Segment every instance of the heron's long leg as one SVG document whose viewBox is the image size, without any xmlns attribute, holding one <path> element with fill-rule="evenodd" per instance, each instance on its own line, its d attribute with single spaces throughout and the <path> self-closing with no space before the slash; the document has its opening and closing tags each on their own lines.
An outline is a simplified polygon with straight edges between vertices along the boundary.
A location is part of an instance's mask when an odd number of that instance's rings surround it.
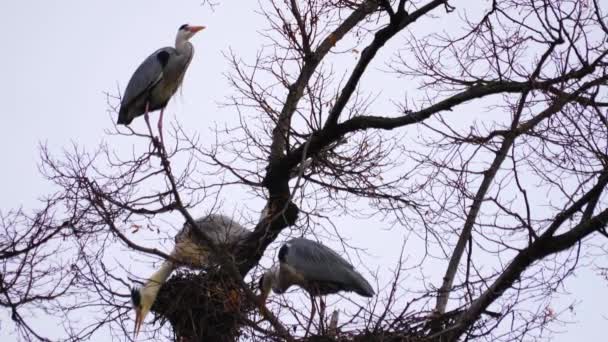
<svg viewBox="0 0 608 342">
<path fill-rule="evenodd" d="M 158 127 L 160 138 L 161 144 L 163 147 L 164 150 L 164 142 L 162 126 L 163 126 L 162 124 L 164 111 L 164 107 L 162 108 L 161 108 L 159 120 L 157 125 Z"/>
<path fill-rule="evenodd" d="M 149 114 L 148 116 L 149 108 L 149 102 L 147 102 L 145 108 L 144 118 L 150 134 L 153 138 L 153 134 L 149 120 Z"/>
<path fill-rule="evenodd" d="M 315 304 L 314 296 L 310 295 L 311 303 L 311 312 L 309 320 L 305 333 L 305 337 L 307 337 L 309 333 L 311 325 L 313 321 L 316 307 L 316 302 Z"/>
<path fill-rule="evenodd" d="M 323 332 L 324 334 L 324 323 L 326 306 L 325 303 L 323 296 L 320 296 L 319 298 L 320 302 L 319 313 L 319 319 L 320 323 L 319 328 L 322 334 Z"/>
<path fill-rule="evenodd" d="M 156 149 L 156 144 L 154 134 L 151 127 L 149 119 L 149 114 L 148 116 L 149 110 L 149 102 L 147 102 L 145 108 L 144 118 L 150 135 L 152 140 L 153 140 L 153 150 L 152 152 L 153 154 Z M 161 151 L 158 152 L 161 153 Z"/>
</svg>

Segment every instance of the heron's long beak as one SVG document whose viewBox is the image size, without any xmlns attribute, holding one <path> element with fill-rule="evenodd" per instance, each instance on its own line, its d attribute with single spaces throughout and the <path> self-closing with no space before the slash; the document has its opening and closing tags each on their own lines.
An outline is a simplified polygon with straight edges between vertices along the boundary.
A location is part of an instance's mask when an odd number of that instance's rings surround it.
<svg viewBox="0 0 608 342">
<path fill-rule="evenodd" d="M 135 329 L 134 332 L 134 340 L 135 340 L 140 330 L 143 320 L 142 312 L 140 309 L 136 309 Z"/>
<path fill-rule="evenodd" d="M 195 33 L 196 33 L 206 28 L 206 26 L 189 26 L 189 28 L 190 32 Z"/>
<path fill-rule="evenodd" d="M 268 297 L 269 292 L 262 291 L 262 292 L 258 297 L 258 302 L 257 304 L 261 314 L 265 317 L 267 316 L 268 310 L 266 306 L 266 302 Z"/>
</svg>

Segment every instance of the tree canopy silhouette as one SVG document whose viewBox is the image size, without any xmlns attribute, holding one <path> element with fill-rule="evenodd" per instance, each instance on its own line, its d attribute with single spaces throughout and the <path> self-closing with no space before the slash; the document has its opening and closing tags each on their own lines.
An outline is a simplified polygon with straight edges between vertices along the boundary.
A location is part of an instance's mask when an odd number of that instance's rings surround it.
<svg viewBox="0 0 608 342">
<path fill-rule="evenodd" d="M 607 265 L 595 261 L 606 256 L 608 205 L 605 190 L 608 180 L 608 7 L 596 0 L 512 0 L 469 3 L 443 0 L 262 0 L 259 7 L 268 29 L 260 32 L 259 50 L 254 60 L 244 60 L 231 50 L 224 53 L 233 71 L 226 76 L 233 92 L 225 102 L 239 119 L 239 125 L 215 128 L 212 145 L 175 122 L 162 143 L 153 132 L 115 126 L 107 132 L 107 141 L 94 148 L 74 145 L 60 153 L 41 146 L 41 173 L 58 191 L 45 197 L 39 209 L 2 211 L 0 223 L 0 307 L 8 312 L 22 340 L 47 340 L 43 330 L 27 317 L 32 314 L 66 317 L 64 341 L 93 340 L 103 330 L 122 340 L 131 339 L 133 328 L 129 288 L 149 275 L 136 273 L 115 253 L 127 253 L 138 262 L 173 260 L 168 251 L 177 228 L 167 223 L 167 216 L 193 225 L 196 218 L 212 212 L 227 214 L 222 205 L 227 189 L 240 192 L 265 205 L 265 210 L 245 204 L 231 216 L 252 232 L 245 240 L 228 248 L 216 246 L 203 234 L 199 238 L 207 243 L 216 261 L 203 269 L 182 267 L 164 284 L 154 305 L 155 324 L 145 324 L 143 333 L 160 340 L 191 341 L 277 340 L 328 341 L 450 341 L 471 340 L 512 341 L 547 336 L 569 309 L 552 306 L 553 295 L 582 266 L 604 275 Z M 387 222 L 410 235 L 421 247 L 416 263 L 409 262 L 404 253 L 390 266 L 376 270 L 376 298 L 348 303 L 350 309 L 314 320 L 311 334 L 304 333 L 309 309 L 276 295 L 266 307 L 258 301 L 262 256 L 273 257 L 272 243 L 293 236 L 342 241 L 347 252 L 348 227 L 331 226 L 338 216 Z M 135 148 L 125 153 L 112 144 L 113 138 L 131 142 Z M 336 229 L 320 232 L 319 223 Z M 96 313 L 82 320 L 82 312 Z M 366 228 L 373 237 L 374 226 Z"/>
</svg>

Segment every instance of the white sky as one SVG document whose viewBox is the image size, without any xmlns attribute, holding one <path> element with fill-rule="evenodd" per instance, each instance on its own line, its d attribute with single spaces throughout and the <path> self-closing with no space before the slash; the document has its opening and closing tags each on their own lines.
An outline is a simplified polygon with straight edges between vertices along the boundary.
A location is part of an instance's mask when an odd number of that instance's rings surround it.
<svg viewBox="0 0 608 342">
<path fill-rule="evenodd" d="M 3 160 L 0 176 L 0 211 L 18 207 L 35 208 L 37 198 L 54 190 L 38 173 L 38 143 L 45 142 L 57 153 L 73 141 L 93 149 L 105 137 L 103 131 L 112 126 L 108 118 L 105 91 L 115 93 L 117 84 L 124 88 L 131 74 L 140 62 L 157 48 L 173 44 L 176 29 L 183 23 L 207 25 L 207 29 L 192 39 L 196 51 L 181 92 L 170 104 L 166 124 L 178 112 L 180 122 L 186 127 L 204 132 L 215 123 L 233 122 L 238 118 L 228 109 L 216 105 L 232 92 L 222 74 L 229 71 L 229 64 L 222 55 L 229 47 L 245 58 L 252 57 L 263 42 L 256 30 L 264 26 L 262 18 L 253 12 L 257 7 L 257 1 L 224 1 L 212 12 L 197 1 L 120 1 L 116 0 L 96 1 L 54 1 L 2 0 L 0 4 L 0 41 L 3 45 L 0 57 L 4 82 L 0 82 L 0 99 L 2 104 L 3 122 L 0 126 L 0 150 Z M 589 340 L 602 338 L 606 317 L 606 285 L 593 272 L 580 269 L 567 283 L 567 289 L 575 295 L 557 302 L 561 307 L 577 300 L 574 319 L 577 323 L 563 329 L 568 332 L 555 335 L 554 341 Z M 386 231 L 387 224 L 354 222 L 346 217 L 334 222 L 340 227 L 349 226 L 353 244 L 367 248 L 370 256 L 367 267 L 381 272 L 393 266 L 401 246 L 404 231 Z M 0 339 L 9 341 L 15 338 L 8 335 L 11 325 L 4 313 L 0 313 Z M 370 78 L 370 82 L 377 82 L 377 89 L 383 89 L 379 78 Z M 47 323 L 41 318 L 35 324 L 40 327 Z M 136 120 L 135 128 L 141 127 L 143 120 Z M 417 274 L 407 279 L 416 282 Z M 94 340 L 105 340 L 103 336 L 97 336 Z M 415 247 L 410 254 L 416 259 Z M 438 285 L 439 277 L 433 280 Z"/>
</svg>

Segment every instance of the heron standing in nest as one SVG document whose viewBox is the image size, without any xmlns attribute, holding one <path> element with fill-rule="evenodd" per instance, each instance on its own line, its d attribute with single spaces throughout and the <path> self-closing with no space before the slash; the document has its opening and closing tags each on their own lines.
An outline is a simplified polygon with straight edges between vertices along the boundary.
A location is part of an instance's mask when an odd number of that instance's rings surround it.
<svg viewBox="0 0 608 342">
<path fill-rule="evenodd" d="M 306 332 L 307 334 L 315 313 L 315 302 L 314 297 L 337 293 L 343 291 L 354 292 L 365 297 L 372 297 L 375 293 L 368 281 L 347 261 L 331 249 L 317 242 L 302 238 L 296 238 L 287 242 L 278 250 L 278 262 L 260 278 L 259 285 L 261 289 L 261 300 L 264 304 L 271 290 L 278 294 L 284 294 L 293 284 L 301 287 L 310 295 L 312 308 Z"/>
</svg>

